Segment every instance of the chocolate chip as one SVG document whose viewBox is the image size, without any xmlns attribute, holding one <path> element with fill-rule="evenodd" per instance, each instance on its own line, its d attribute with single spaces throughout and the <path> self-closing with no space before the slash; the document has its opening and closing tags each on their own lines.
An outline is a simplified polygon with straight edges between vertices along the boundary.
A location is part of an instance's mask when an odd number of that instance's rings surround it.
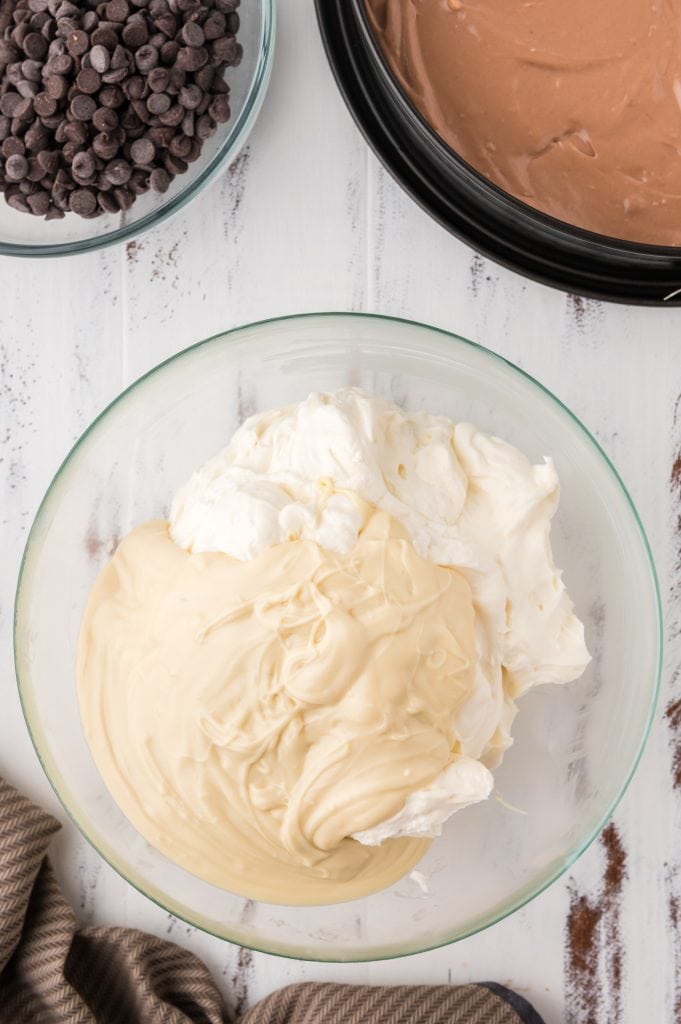
<svg viewBox="0 0 681 1024">
<path fill-rule="evenodd" d="M 180 49 L 179 44 L 173 40 L 167 40 L 162 46 L 160 52 L 161 60 L 166 66 L 170 66 L 174 64 Z"/>
<path fill-rule="evenodd" d="M 98 202 L 103 212 L 111 214 L 116 213 L 121 209 L 114 195 L 110 194 L 107 192 L 100 192 L 98 196 Z"/>
<path fill-rule="evenodd" d="M 74 158 L 72 164 L 72 172 L 76 180 L 80 182 L 88 182 L 94 175 L 96 170 L 94 156 L 89 152 L 85 151 L 77 154 Z"/>
<path fill-rule="evenodd" d="M 38 83 L 42 81 L 42 63 L 37 60 L 26 59 L 22 63 L 21 68 L 22 74 L 26 80 Z"/>
<path fill-rule="evenodd" d="M 136 50 L 146 44 L 149 38 L 149 34 L 144 20 L 138 20 L 129 22 L 124 28 L 122 34 L 123 41 L 129 49 Z"/>
<path fill-rule="evenodd" d="M 178 102 L 186 110 L 193 110 L 197 108 L 201 102 L 204 94 L 202 89 L 197 85 L 193 83 L 182 88 L 179 93 Z"/>
<path fill-rule="evenodd" d="M 88 128 L 84 123 L 78 122 L 67 123 L 64 129 L 64 137 L 68 140 L 80 146 L 84 145 L 88 137 Z"/>
<path fill-rule="evenodd" d="M 166 68 L 157 67 L 150 72 L 147 79 L 151 91 L 160 93 L 164 92 L 168 87 L 170 83 L 170 73 Z"/>
<path fill-rule="evenodd" d="M 104 171 L 105 177 L 110 181 L 112 185 L 117 186 L 125 185 L 131 176 L 132 170 L 129 164 L 124 159 L 118 159 L 110 162 L 106 167 Z"/>
<path fill-rule="evenodd" d="M 142 194 L 149 190 L 150 184 L 150 176 L 146 171 L 139 171 L 134 172 L 127 187 L 137 196 Z"/>
<path fill-rule="evenodd" d="M 34 183 L 40 182 L 45 176 L 44 170 L 38 161 L 36 157 L 29 157 L 29 168 L 26 176 L 28 180 Z"/>
<path fill-rule="evenodd" d="M 117 45 L 114 50 L 111 57 L 111 69 L 113 70 L 128 69 L 132 59 L 131 52 L 121 45 Z"/>
<path fill-rule="evenodd" d="M 236 41 L 234 37 L 230 36 L 223 36 L 211 42 L 210 46 L 211 54 L 214 60 L 230 64 L 236 55 Z"/>
<path fill-rule="evenodd" d="M 30 25 L 33 30 L 41 32 L 44 26 L 52 21 L 49 14 L 45 11 L 41 12 L 35 12 L 30 19 Z"/>
<path fill-rule="evenodd" d="M 128 72 L 126 68 L 121 68 L 117 69 L 111 69 L 102 75 L 102 81 L 109 85 L 116 85 L 124 82 L 127 76 Z"/>
<path fill-rule="evenodd" d="M 214 11 L 207 18 L 203 26 L 204 36 L 206 40 L 211 41 L 221 37 L 225 32 L 225 16 L 218 11 Z"/>
<path fill-rule="evenodd" d="M 81 92 L 87 94 L 93 94 L 97 93 L 101 85 L 101 77 L 97 70 L 92 67 L 88 68 L 83 68 L 79 73 L 76 79 L 76 85 Z"/>
<path fill-rule="evenodd" d="M 77 4 L 72 3 L 67 0 L 62 0 L 54 14 L 58 21 L 65 18 L 70 18 L 72 19 L 78 16 L 79 10 Z"/>
<path fill-rule="evenodd" d="M 162 46 L 167 40 L 172 39 L 177 35 L 179 29 L 177 18 L 171 13 L 158 18 L 156 22 L 156 28 L 161 37 L 157 45 Z"/>
<path fill-rule="evenodd" d="M 7 198 L 8 205 L 12 208 L 22 212 L 29 212 L 30 208 L 25 197 L 19 193 L 15 193 Z"/>
<path fill-rule="evenodd" d="M 148 109 L 145 101 L 141 100 L 131 100 L 131 107 L 136 116 L 145 124 L 151 123 L 153 116 Z"/>
<path fill-rule="evenodd" d="M 196 84 L 205 92 L 209 92 L 212 86 L 215 75 L 213 67 L 209 65 L 207 65 L 197 71 L 194 77 Z"/>
<path fill-rule="evenodd" d="M 193 111 L 189 110 L 185 115 L 182 121 L 181 126 L 182 133 L 186 136 L 192 138 L 195 133 L 195 115 Z"/>
<path fill-rule="evenodd" d="M 186 73 L 176 65 L 169 69 L 170 79 L 169 85 L 167 91 L 171 94 L 175 94 L 179 93 L 186 83 L 187 77 Z"/>
<path fill-rule="evenodd" d="M 76 189 L 71 193 L 69 204 L 71 210 L 81 216 L 86 216 L 93 213 L 97 206 L 97 200 L 94 192 L 88 189 Z"/>
<path fill-rule="evenodd" d="M 122 23 L 126 21 L 129 15 L 129 7 L 126 0 L 110 0 L 106 5 L 106 16 L 109 21 Z"/>
<path fill-rule="evenodd" d="M 116 31 L 107 27 L 105 28 L 100 25 L 92 34 L 91 40 L 94 46 L 101 46 L 108 51 L 112 52 L 118 44 L 118 37 Z"/>
<path fill-rule="evenodd" d="M 133 134 L 141 127 L 143 129 L 144 125 L 133 108 L 130 106 L 123 109 L 120 118 L 120 126 L 123 140 L 122 145 L 125 146 L 127 142 L 132 140 L 132 137 L 140 137 Z"/>
<path fill-rule="evenodd" d="M 155 168 L 150 175 L 150 187 L 154 192 L 165 193 L 168 189 L 171 183 L 171 179 L 167 171 L 163 168 Z"/>
<path fill-rule="evenodd" d="M 209 58 L 207 50 L 203 47 L 186 47 L 181 48 L 177 56 L 177 64 L 182 70 L 191 72 L 199 70 L 207 63 Z M 214 42 L 211 46 L 215 46 Z"/>
<path fill-rule="evenodd" d="M 25 156 L 20 154 L 16 154 L 9 157 L 5 163 L 5 175 L 9 181 L 18 182 L 25 178 L 29 169 L 29 163 Z"/>
<path fill-rule="evenodd" d="M 15 86 L 18 82 L 22 80 L 21 62 L 16 62 L 8 67 L 6 73 L 6 80 L 10 85 Z"/>
<path fill-rule="evenodd" d="M 16 61 L 19 57 L 19 50 L 7 39 L 0 39 L 0 65 L 6 66 Z"/>
<path fill-rule="evenodd" d="M 82 94 L 78 94 L 74 98 L 71 103 L 69 108 L 72 115 L 77 121 L 90 121 L 97 108 L 96 101 L 90 96 Z"/>
<path fill-rule="evenodd" d="M 41 35 L 45 38 L 48 43 L 53 41 L 56 37 L 56 25 L 51 21 L 47 21 L 43 26 L 41 30 Z"/>
<path fill-rule="evenodd" d="M 121 89 L 116 85 L 110 85 L 100 90 L 98 98 L 101 105 L 114 109 L 116 109 L 122 105 L 125 98 Z"/>
<path fill-rule="evenodd" d="M 215 123 L 208 114 L 203 114 L 197 121 L 195 130 L 197 138 L 204 142 L 215 133 L 216 127 Z"/>
<path fill-rule="evenodd" d="M 56 100 L 61 100 L 67 95 L 68 89 L 68 84 L 65 78 L 57 75 L 53 75 L 47 78 L 45 85 L 45 90 L 50 97 Z"/>
<path fill-rule="evenodd" d="M 73 56 L 81 56 L 88 50 L 89 44 L 89 39 L 86 32 L 79 29 L 75 29 L 69 33 L 66 39 L 66 43 L 69 53 Z"/>
<path fill-rule="evenodd" d="M 56 132 L 61 123 L 64 118 L 62 112 L 58 109 L 56 113 L 49 117 L 44 117 L 40 119 L 42 126 L 50 132 Z"/>
<path fill-rule="evenodd" d="M 136 67 L 143 73 L 147 73 L 157 67 L 159 62 L 159 54 L 157 48 L 149 44 L 146 44 L 136 51 L 135 57 Z"/>
<path fill-rule="evenodd" d="M 37 158 L 46 175 L 55 176 L 59 168 L 60 158 L 58 151 L 52 151 L 44 150 L 39 153 Z"/>
<path fill-rule="evenodd" d="M 193 47 L 199 47 L 203 46 L 205 38 L 204 32 L 200 25 L 195 22 L 187 22 L 183 27 L 180 33 L 180 39 L 186 46 Z"/>
<path fill-rule="evenodd" d="M 101 75 L 109 69 L 111 61 L 111 56 L 110 51 L 104 46 L 100 44 L 93 46 L 90 52 L 90 60 L 92 68 Z"/>
<path fill-rule="evenodd" d="M 40 90 L 39 84 L 23 79 L 17 83 L 15 87 L 18 93 L 24 98 L 33 99 Z"/>
<path fill-rule="evenodd" d="M 46 55 L 48 48 L 48 42 L 39 32 L 30 32 L 25 37 L 23 41 L 23 50 L 27 57 L 33 60 L 40 60 Z"/>
<path fill-rule="evenodd" d="M 165 160 L 165 166 L 168 172 L 174 176 L 184 174 L 188 169 L 188 165 L 184 160 L 169 153 Z"/>
<path fill-rule="evenodd" d="M 146 102 L 147 108 L 151 114 L 160 115 L 167 113 L 170 109 L 172 105 L 171 98 L 166 94 L 162 92 L 157 93 L 153 92 L 148 98 Z"/>
<path fill-rule="evenodd" d="M 81 27 L 85 32 L 90 33 L 98 27 L 99 23 L 99 19 L 95 11 L 89 10 L 84 13 L 81 18 Z"/>
<path fill-rule="evenodd" d="M 185 111 L 179 104 L 175 104 L 166 112 L 158 116 L 162 125 L 176 127 L 180 125 L 184 117 Z"/>
<path fill-rule="evenodd" d="M 208 111 L 211 118 L 218 124 L 224 124 L 230 119 L 230 104 L 227 96 L 223 95 L 218 95 L 209 106 Z"/>
<path fill-rule="evenodd" d="M 24 141 L 28 149 L 35 152 L 43 150 L 50 142 L 50 130 L 38 119 L 28 128 L 24 136 Z"/>
<path fill-rule="evenodd" d="M 192 144 L 192 140 L 185 135 L 176 135 L 171 141 L 169 145 L 169 150 L 172 156 L 184 159 L 188 155 L 191 150 Z"/>
<path fill-rule="evenodd" d="M 62 148 L 63 157 L 66 163 L 69 165 L 81 150 L 81 146 L 77 143 L 74 142 L 70 141 L 65 142 Z"/>
<path fill-rule="evenodd" d="M 130 209 L 133 204 L 135 196 L 131 191 L 125 188 L 115 188 L 113 193 L 122 211 L 126 211 Z"/>
<path fill-rule="evenodd" d="M 114 110 L 106 107 L 100 107 L 94 113 L 92 119 L 93 124 L 98 132 L 113 132 L 118 126 L 118 116 Z"/>
<path fill-rule="evenodd" d="M 25 39 L 28 35 L 30 31 L 30 25 L 26 24 L 20 24 L 11 32 L 11 40 L 16 46 L 21 47 Z"/>
<path fill-rule="evenodd" d="M 14 119 L 21 121 L 29 120 L 31 118 L 33 111 L 33 101 L 28 98 L 20 98 L 20 102 L 16 105 L 14 112 Z"/>
<path fill-rule="evenodd" d="M 47 66 L 49 73 L 56 75 L 66 75 L 70 74 L 73 68 L 73 58 L 67 54 L 57 54 L 50 58 Z"/>
<path fill-rule="evenodd" d="M 156 154 L 156 149 L 150 138 L 144 137 L 133 142 L 130 148 L 130 155 L 135 164 L 147 165 L 152 163 Z"/>
<path fill-rule="evenodd" d="M 12 92 L 8 92 L 0 97 L 0 112 L 8 117 L 13 118 L 18 107 L 22 99 L 18 93 Z"/>
<path fill-rule="evenodd" d="M 108 132 L 101 132 L 94 137 L 92 144 L 92 148 L 96 155 L 105 160 L 110 160 L 117 154 L 119 147 L 119 141 L 116 136 Z"/>
<path fill-rule="evenodd" d="M 175 128 L 171 126 L 163 126 L 159 125 L 151 128 L 148 133 L 148 136 L 158 148 L 164 148 L 168 146 L 175 134 Z"/>
<path fill-rule="evenodd" d="M 33 102 L 33 107 L 36 114 L 40 117 L 49 117 L 53 115 L 57 108 L 57 100 L 51 96 L 48 92 L 42 92 L 37 95 Z"/>
</svg>

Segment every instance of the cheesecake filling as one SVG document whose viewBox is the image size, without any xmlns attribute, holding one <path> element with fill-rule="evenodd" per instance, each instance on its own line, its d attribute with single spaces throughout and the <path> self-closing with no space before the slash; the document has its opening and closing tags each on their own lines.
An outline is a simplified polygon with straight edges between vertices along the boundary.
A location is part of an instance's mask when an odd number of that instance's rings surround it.
<svg viewBox="0 0 681 1024">
<path fill-rule="evenodd" d="M 333 553 L 312 541 L 296 540 L 272 546 L 247 562 L 219 553 L 189 553 L 172 542 L 166 521 L 151 521 L 130 532 L 98 578 L 88 603 L 80 639 L 78 669 L 80 697 L 87 738 L 103 778 L 121 809 L 148 841 L 193 873 L 245 897 L 285 904 L 329 903 L 362 896 L 391 884 L 417 863 L 429 841 L 403 837 L 369 847 L 350 837 L 398 814 L 411 792 L 432 783 L 443 770 L 471 772 L 491 789 L 488 769 L 462 756 L 456 718 L 475 687 L 474 611 L 470 586 L 459 572 L 419 558 L 405 531 L 394 519 L 355 498 L 362 524 L 357 542 L 347 554 Z"/>
</svg>

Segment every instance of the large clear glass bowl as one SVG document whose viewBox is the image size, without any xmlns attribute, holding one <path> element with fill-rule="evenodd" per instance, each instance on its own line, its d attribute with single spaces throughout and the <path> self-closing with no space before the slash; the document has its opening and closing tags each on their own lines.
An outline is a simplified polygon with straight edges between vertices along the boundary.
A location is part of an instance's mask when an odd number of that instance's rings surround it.
<svg viewBox="0 0 681 1024">
<path fill-rule="evenodd" d="M 231 119 L 225 124 L 219 125 L 214 136 L 205 142 L 200 158 L 190 165 L 186 173 L 175 178 L 169 190 L 163 195 L 150 191 L 137 198 L 129 211 L 113 215 L 105 215 L 89 220 L 70 213 L 62 220 L 50 221 L 11 209 L 0 194 L 0 254 L 18 257 L 65 256 L 99 249 L 137 236 L 179 211 L 236 159 L 255 121 L 265 94 L 272 66 L 275 31 L 275 0 L 242 0 L 239 10 L 240 22 L 238 40 L 243 47 L 243 59 L 239 66 L 226 69 L 225 77 L 230 86 Z"/>
<path fill-rule="evenodd" d="M 496 922 L 541 892 L 583 852 L 613 811 L 635 767 L 649 729 L 660 677 L 661 621 L 655 573 L 644 532 L 621 480 L 596 442 L 567 409 L 535 381 L 496 355 L 460 338 L 411 322 L 347 314 L 312 315 L 254 324 L 211 339 L 173 357 L 134 384 L 97 419 L 70 453 L 45 497 L 30 534 L 21 573 L 16 608 L 15 649 L 21 699 L 36 750 L 60 799 L 84 835 L 127 880 L 163 907 L 202 929 L 246 946 L 288 956 L 324 960 L 368 960 L 408 954 L 454 941 Z M 248 414 L 304 398 L 310 391 L 359 384 L 404 406 L 467 420 L 514 443 L 535 460 L 552 454 L 562 481 L 562 500 L 553 531 L 555 554 L 585 627 L 593 662 L 581 680 L 565 687 L 542 687 L 522 699 L 512 746 L 495 778 L 499 797 L 454 815 L 419 867 L 422 878 L 408 878 L 369 898 L 327 907 L 281 907 L 247 901 L 199 880 L 153 849 L 126 820 L 103 784 L 82 733 L 74 677 L 76 641 L 84 603 L 93 580 L 120 537 L 141 520 L 166 514 L 173 491 L 205 460 L 217 451 Z"/>
</svg>

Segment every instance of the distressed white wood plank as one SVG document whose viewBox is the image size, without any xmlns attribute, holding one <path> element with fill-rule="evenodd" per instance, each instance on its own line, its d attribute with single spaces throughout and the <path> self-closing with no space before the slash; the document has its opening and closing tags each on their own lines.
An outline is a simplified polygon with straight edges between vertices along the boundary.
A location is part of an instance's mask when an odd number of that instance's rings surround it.
<svg viewBox="0 0 681 1024">
<path fill-rule="evenodd" d="M 277 51 L 270 88 L 254 131 L 236 164 L 185 212 L 153 234 L 127 247 L 127 371 L 133 377 L 184 346 L 245 322 L 303 310 L 360 308 L 363 301 L 365 243 L 363 200 L 366 146 L 349 118 L 328 69 L 308 4 L 292 3 L 281 7 Z"/>
<path fill-rule="evenodd" d="M 119 392 L 121 384 L 121 332 L 123 319 L 120 289 L 120 253 L 110 251 L 69 261 L 4 261 L 0 266 L 3 302 L 0 311 L 0 594 L 0 696 L 2 700 L 0 772 L 65 821 L 65 815 L 39 765 L 28 736 L 20 708 L 14 674 L 11 636 L 14 594 L 19 564 L 30 525 L 44 492 L 67 451 L 99 410 Z M 77 906 L 81 902 L 80 889 L 93 891 L 99 871 L 98 860 L 70 824 L 58 840 L 56 861 Z"/>
</svg>

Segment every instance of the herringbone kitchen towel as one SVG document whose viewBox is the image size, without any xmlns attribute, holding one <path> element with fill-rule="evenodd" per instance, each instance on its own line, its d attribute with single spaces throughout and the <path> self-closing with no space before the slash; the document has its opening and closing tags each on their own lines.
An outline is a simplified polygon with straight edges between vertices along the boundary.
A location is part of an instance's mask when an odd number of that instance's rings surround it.
<svg viewBox="0 0 681 1024">
<path fill-rule="evenodd" d="M 197 957 L 172 943 L 133 929 L 96 927 L 77 930 L 74 915 L 61 894 L 45 852 L 59 824 L 0 778 L 0 1024 L 225 1024 L 232 1019 L 205 965 Z M 543 1024 L 526 1000 L 496 985 L 370 987 L 332 984 L 299 984 L 276 992 L 249 1011 L 240 1024 L 524 1024 Z"/>
</svg>

